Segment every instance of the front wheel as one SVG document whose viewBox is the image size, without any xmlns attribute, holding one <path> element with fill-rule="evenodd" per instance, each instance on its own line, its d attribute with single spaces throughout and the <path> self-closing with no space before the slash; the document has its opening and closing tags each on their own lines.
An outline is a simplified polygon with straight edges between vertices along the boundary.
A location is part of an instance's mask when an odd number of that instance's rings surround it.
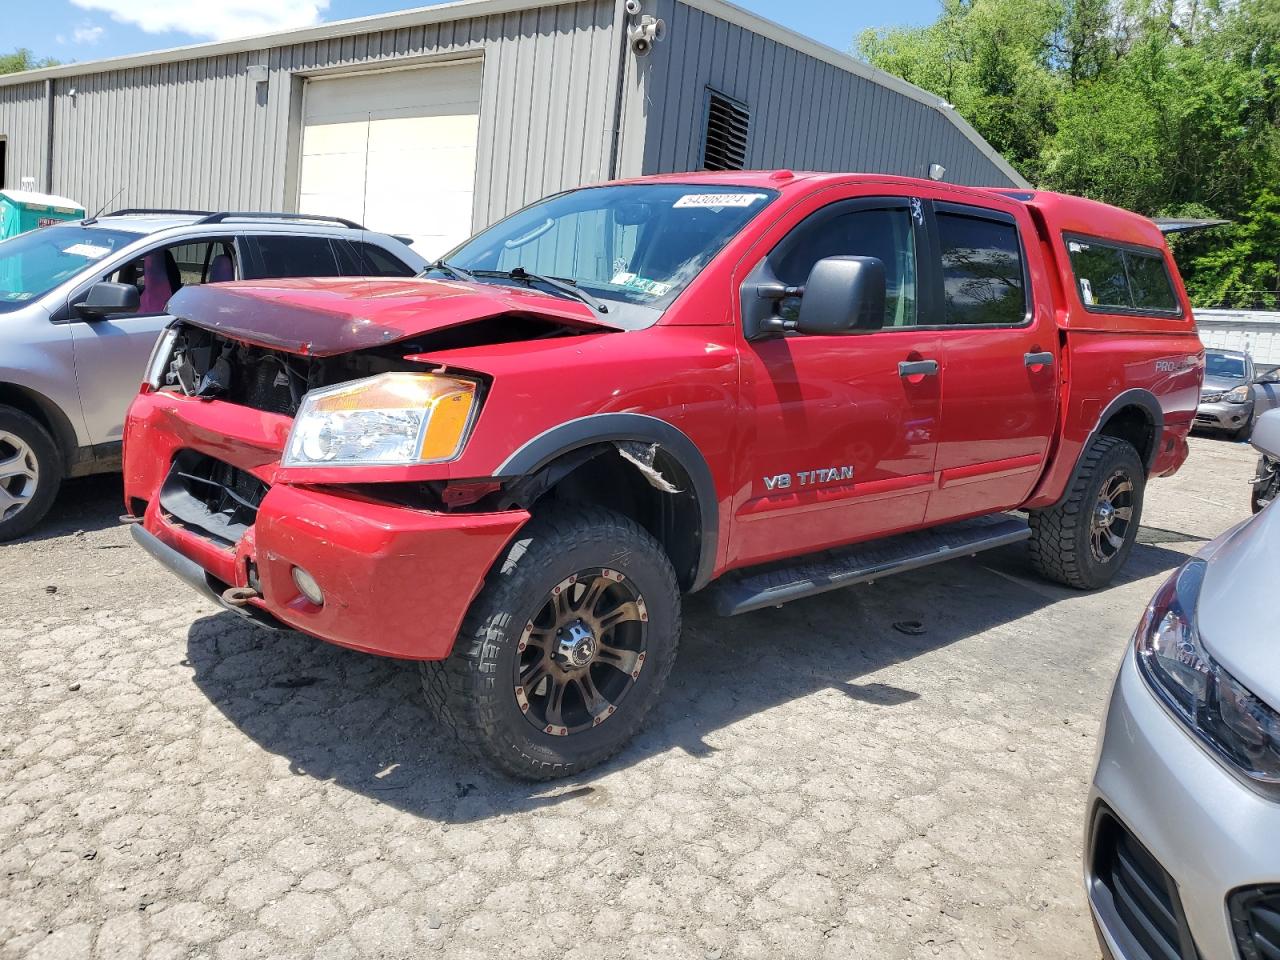
<svg viewBox="0 0 1280 960">
<path fill-rule="evenodd" d="M 636 733 L 659 696 L 675 659 L 680 629 L 680 598 L 674 572 L 662 547 L 645 530 L 624 516 L 590 505 L 558 506 L 531 521 L 509 550 L 471 608 L 449 659 L 421 664 L 423 687 L 428 703 L 464 746 L 510 775 L 541 781 L 581 772 L 612 756 Z"/>
<path fill-rule="evenodd" d="M 57 445 L 40 423 L 21 411 L 8 407 L 0 407 L 0 541 L 6 541 L 24 535 L 37 525 L 51 507 L 62 480 L 62 461 Z"/>
<path fill-rule="evenodd" d="M 1030 551 L 1034 567 L 1048 578 L 1079 589 L 1097 589 L 1109 583 L 1123 565 L 1133 547 L 1139 527 L 1145 486 L 1145 469 L 1134 446 L 1117 437 L 1104 436 L 1095 439 L 1085 453 L 1066 498 L 1053 508 L 1031 511 L 1029 519 L 1032 532 Z"/>
</svg>

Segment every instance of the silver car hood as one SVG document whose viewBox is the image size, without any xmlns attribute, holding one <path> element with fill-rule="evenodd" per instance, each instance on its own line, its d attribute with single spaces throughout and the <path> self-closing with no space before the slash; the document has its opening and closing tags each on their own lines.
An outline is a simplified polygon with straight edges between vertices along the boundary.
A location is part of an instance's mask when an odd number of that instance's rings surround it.
<svg viewBox="0 0 1280 960">
<path fill-rule="evenodd" d="M 1228 534 L 1210 558 L 1198 605 L 1197 624 L 1205 648 L 1226 670 L 1275 709 L 1280 709 L 1280 510 L 1273 505 Z"/>
<path fill-rule="evenodd" d="M 1217 376 L 1206 376 L 1203 382 L 1202 393 L 1213 393 L 1226 392 L 1248 382 L 1242 379 Z"/>
</svg>

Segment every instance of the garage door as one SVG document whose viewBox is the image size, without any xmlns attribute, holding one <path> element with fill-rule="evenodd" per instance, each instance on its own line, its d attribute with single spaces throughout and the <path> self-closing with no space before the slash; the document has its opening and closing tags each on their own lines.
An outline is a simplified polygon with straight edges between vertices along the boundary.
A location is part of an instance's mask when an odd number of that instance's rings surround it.
<svg viewBox="0 0 1280 960">
<path fill-rule="evenodd" d="M 415 249 L 425 257 L 438 257 L 471 234 L 482 64 L 475 62 L 403 70 L 381 71 L 357 76 L 310 80 L 305 90 L 299 211 L 347 217 L 375 230 L 413 237 Z"/>
</svg>

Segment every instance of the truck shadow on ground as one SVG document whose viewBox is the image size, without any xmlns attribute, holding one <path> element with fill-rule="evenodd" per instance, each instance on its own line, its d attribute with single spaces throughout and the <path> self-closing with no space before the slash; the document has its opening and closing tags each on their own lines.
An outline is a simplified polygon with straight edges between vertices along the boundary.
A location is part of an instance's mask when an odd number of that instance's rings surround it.
<svg viewBox="0 0 1280 960">
<path fill-rule="evenodd" d="M 714 752 L 707 735 L 741 719 L 829 688 L 876 708 L 891 709 L 917 698 L 919 694 L 862 677 L 1022 618 L 1080 593 L 1037 579 L 1027 564 L 1024 545 L 1016 546 L 890 578 L 870 587 L 854 587 L 737 618 L 720 619 L 700 596 L 686 598 L 685 628 L 679 657 L 663 699 L 650 716 L 644 731 L 611 762 L 574 780 L 542 785 L 516 782 L 493 773 L 455 744 L 423 705 L 417 665 L 352 652 L 291 632 L 267 633 L 226 612 L 201 618 L 188 631 L 188 657 L 196 683 L 216 708 L 263 749 L 288 759 L 291 773 L 336 784 L 422 818 L 460 823 L 550 806 L 596 791 L 600 777 L 674 748 L 698 758 Z M 1200 538 L 1145 528 L 1119 582 L 1151 577 L 1181 564 Z M 1160 545 L 1177 541 L 1182 551 Z"/>
</svg>

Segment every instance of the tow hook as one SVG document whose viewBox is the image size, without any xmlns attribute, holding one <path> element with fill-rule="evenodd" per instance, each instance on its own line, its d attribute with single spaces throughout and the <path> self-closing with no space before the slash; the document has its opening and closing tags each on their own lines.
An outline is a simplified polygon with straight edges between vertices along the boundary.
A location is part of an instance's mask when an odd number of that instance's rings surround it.
<svg viewBox="0 0 1280 960">
<path fill-rule="evenodd" d="M 230 587 L 222 593 L 221 598 L 223 602 L 235 607 L 242 607 L 248 604 L 251 600 L 261 598 L 260 592 L 252 587 L 244 586 L 240 587 Z"/>
</svg>

